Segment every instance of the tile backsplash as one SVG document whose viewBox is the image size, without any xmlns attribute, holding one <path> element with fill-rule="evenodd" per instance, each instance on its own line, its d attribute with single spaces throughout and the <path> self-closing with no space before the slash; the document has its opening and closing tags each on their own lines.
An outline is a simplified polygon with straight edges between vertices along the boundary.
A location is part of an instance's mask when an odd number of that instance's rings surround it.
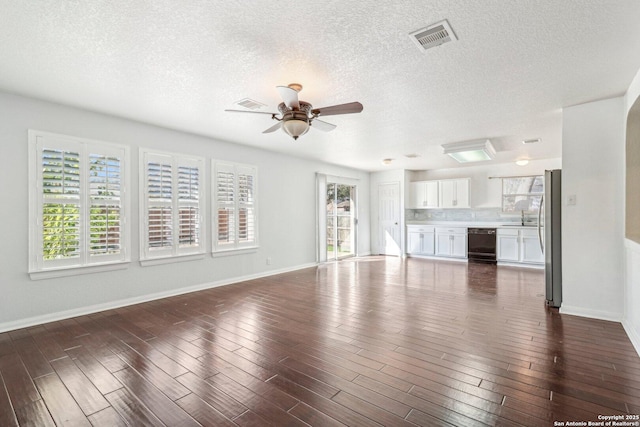
<svg viewBox="0 0 640 427">
<path fill-rule="evenodd" d="M 478 208 L 474 209 L 406 209 L 404 218 L 408 221 L 449 221 L 472 222 L 503 222 L 507 223 L 512 222 L 517 223 L 521 221 L 521 214 L 511 214 L 503 213 L 501 208 Z M 537 222 L 537 214 L 525 214 L 525 221 L 530 222 Z"/>
</svg>

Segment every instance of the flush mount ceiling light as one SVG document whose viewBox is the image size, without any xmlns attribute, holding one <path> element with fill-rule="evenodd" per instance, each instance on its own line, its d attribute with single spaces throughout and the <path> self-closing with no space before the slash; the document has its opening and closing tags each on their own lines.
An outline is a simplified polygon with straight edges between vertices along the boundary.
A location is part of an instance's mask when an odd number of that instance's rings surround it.
<svg viewBox="0 0 640 427">
<path fill-rule="evenodd" d="M 442 146 L 444 153 L 448 155 L 460 163 L 464 163 L 471 162 L 491 160 L 494 158 L 496 153 L 494 148 L 489 140 L 483 140 L 467 141 L 444 144 Z"/>
<path fill-rule="evenodd" d="M 519 166 L 524 166 L 528 164 L 529 162 L 529 160 L 527 159 L 516 160 L 515 164 Z"/>
</svg>

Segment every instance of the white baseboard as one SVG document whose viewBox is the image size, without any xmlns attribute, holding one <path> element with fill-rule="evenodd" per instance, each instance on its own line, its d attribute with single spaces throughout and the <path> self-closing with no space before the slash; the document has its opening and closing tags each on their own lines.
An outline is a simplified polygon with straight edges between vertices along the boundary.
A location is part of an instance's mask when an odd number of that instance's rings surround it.
<svg viewBox="0 0 640 427">
<path fill-rule="evenodd" d="M 640 356 L 640 336 L 628 322 L 626 318 L 622 323 L 623 327 L 629 338 L 631 342 L 639 356 Z"/>
<path fill-rule="evenodd" d="M 544 264 L 534 264 L 522 263 L 512 262 L 498 261 L 497 264 L 499 266 L 511 267 L 524 268 L 543 270 L 544 270 L 545 266 Z"/>
<path fill-rule="evenodd" d="M 311 263 L 282 269 L 266 271 L 261 273 L 231 278 L 213 282 L 204 283 L 192 286 L 129 298 L 63 311 L 22 319 L 15 321 L 0 323 L 0 333 L 66 319 L 118 308 L 165 298 L 236 283 L 270 276 L 317 266 L 317 263 Z"/>
<path fill-rule="evenodd" d="M 561 314 L 573 315 L 590 318 L 608 321 L 618 322 L 622 322 L 622 314 L 618 312 L 612 312 L 600 310 L 588 309 L 583 307 L 571 306 L 566 305 L 562 303 L 560 310 Z"/>
<path fill-rule="evenodd" d="M 415 254 L 406 254 L 406 257 L 425 259 L 427 259 L 439 261 L 448 261 L 461 262 L 468 263 L 468 259 L 466 258 L 458 258 L 442 256 L 431 255 Z"/>
</svg>

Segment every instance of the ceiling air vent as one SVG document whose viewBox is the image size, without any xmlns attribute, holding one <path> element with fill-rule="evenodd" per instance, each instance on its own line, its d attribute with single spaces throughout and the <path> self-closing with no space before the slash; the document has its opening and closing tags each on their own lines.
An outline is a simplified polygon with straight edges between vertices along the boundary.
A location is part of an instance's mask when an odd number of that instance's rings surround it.
<svg viewBox="0 0 640 427">
<path fill-rule="evenodd" d="M 424 28 L 410 33 L 411 38 L 419 48 L 422 51 L 438 46 L 444 43 L 457 40 L 457 38 L 450 26 L 447 20 L 445 20 Z"/>
<path fill-rule="evenodd" d="M 245 98 L 235 103 L 237 104 L 236 105 L 252 110 L 258 110 L 266 106 L 266 105 L 254 100 L 247 98 Z"/>
</svg>

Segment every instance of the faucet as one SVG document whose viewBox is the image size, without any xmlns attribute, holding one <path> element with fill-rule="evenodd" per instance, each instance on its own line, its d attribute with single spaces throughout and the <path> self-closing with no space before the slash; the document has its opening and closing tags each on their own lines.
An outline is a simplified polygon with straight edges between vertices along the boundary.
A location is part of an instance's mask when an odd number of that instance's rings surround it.
<svg viewBox="0 0 640 427">
<path fill-rule="evenodd" d="M 521 210 L 521 225 L 524 226 L 525 224 L 525 215 L 524 210 Z"/>
</svg>

